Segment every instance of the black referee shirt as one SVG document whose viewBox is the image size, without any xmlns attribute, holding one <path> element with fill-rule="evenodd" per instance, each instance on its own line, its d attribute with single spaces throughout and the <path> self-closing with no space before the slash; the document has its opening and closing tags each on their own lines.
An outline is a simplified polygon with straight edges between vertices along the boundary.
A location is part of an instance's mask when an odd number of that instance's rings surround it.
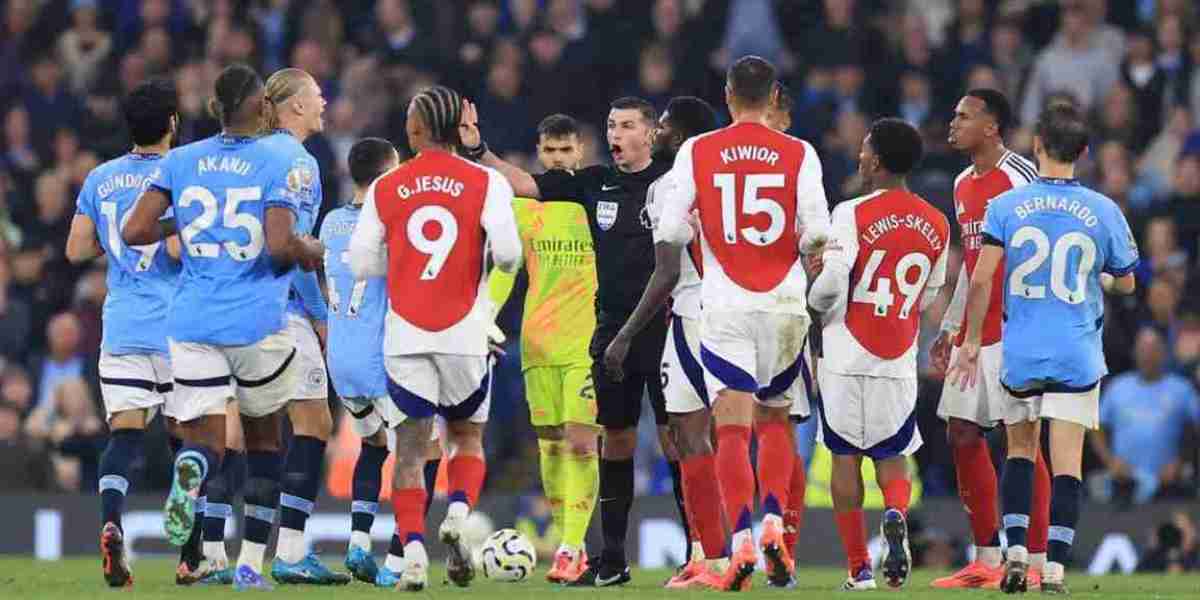
<svg viewBox="0 0 1200 600">
<path fill-rule="evenodd" d="M 656 159 L 646 168 L 636 173 L 627 173 L 610 166 L 593 166 L 574 172 L 555 170 L 533 176 L 538 186 L 541 198 L 548 201 L 570 201 L 580 203 L 587 212 L 596 255 L 598 284 L 596 305 L 599 312 L 626 314 L 633 312 L 655 267 L 651 224 L 646 208 L 647 187 L 671 168 L 672 162 Z"/>
</svg>

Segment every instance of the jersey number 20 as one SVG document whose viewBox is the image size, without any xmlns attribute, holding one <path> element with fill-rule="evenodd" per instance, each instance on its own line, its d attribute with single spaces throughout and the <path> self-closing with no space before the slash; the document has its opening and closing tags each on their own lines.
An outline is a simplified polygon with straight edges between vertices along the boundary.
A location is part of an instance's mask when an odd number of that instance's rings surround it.
<svg viewBox="0 0 1200 600">
<path fill-rule="evenodd" d="M 1094 241 L 1088 235 L 1075 231 L 1067 233 L 1057 240 L 1052 249 L 1047 234 L 1039 228 L 1032 226 L 1023 226 L 1015 232 L 1009 244 L 1016 249 L 1030 243 L 1034 244 L 1034 254 L 1012 270 L 1009 280 L 1010 294 L 1031 299 L 1042 299 L 1046 297 L 1046 287 L 1042 285 L 1029 285 L 1024 279 L 1042 265 L 1049 256 L 1051 261 L 1050 282 L 1051 291 L 1057 298 L 1069 304 L 1080 304 L 1085 300 L 1087 276 L 1095 265 L 1097 249 Z M 1074 277 L 1074 291 L 1068 286 L 1067 261 L 1072 249 L 1079 249 L 1079 262 Z"/>
<path fill-rule="evenodd" d="M 887 253 L 886 250 L 877 249 L 872 252 L 854 289 L 851 298 L 853 302 L 873 304 L 875 308 L 874 313 L 875 317 L 887 317 L 890 309 L 894 304 L 894 296 L 891 292 L 892 279 L 881 276 L 877 277 L 877 272 Z M 930 274 L 931 268 L 931 261 L 926 255 L 914 252 L 903 256 L 896 264 L 894 275 L 897 289 L 905 297 L 898 314 L 901 319 L 908 318 Z M 907 279 L 908 272 L 915 267 L 919 270 L 915 282 Z"/>
</svg>

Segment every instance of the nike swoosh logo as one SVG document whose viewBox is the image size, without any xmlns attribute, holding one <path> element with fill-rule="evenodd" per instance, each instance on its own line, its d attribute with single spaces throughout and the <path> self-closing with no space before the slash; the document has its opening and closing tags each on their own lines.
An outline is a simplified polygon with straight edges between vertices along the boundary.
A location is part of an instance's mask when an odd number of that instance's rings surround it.
<svg viewBox="0 0 1200 600">
<path fill-rule="evenodd" d="M 620 580 L 622 574 L 618 574 L 610 578 L 604 578 L 597 576 L 596 582 L 597 586 L 606 586 L 610 584 L 614 583 Z"/>
<path fill-rule="evenodd" d="M 620 189 L 620 186 L 615 185 L 611 186 L 605 184 L 601 186 L 601 191 L 610 191 L 618 189 Z"/>
</svg>

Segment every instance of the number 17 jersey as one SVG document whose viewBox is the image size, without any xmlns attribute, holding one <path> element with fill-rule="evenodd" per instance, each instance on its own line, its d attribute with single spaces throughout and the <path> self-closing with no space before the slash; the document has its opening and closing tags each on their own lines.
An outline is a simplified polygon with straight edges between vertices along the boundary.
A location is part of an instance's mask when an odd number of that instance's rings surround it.
<svg viewBox="0 0 1200 600">
<path fill-rule="evenodd" d="M 849 269 L 848 295 L 826 317 L 823 333 L 824 355 L 822 366 L 837 374 L 911 379 L 916 377 L 916 353 L 922 298 L 926 291 L 942 287 L 945 281 L 949 232 L 949 221 L 939 210 L 918 196 L 906 190 L 890 188 L 842 203 L 834 209 L 830 243 L 836 247 L 825 253 L 826 266 L 837 263 Z"/>
<path fill-rule="evenodd" d="M 1118 277 L 1131 273 L 1138 263 L 1137 248 L 1131 230 L 1119 207 L 1110 199 L 1071 180 L 1043 178 L 999 196 L 988 207 L 983 226 L 983 244 L 1001 246 L 1005 253 L 1003 350 L 1002 384 L 1014 390 L 1048 386 L 1087 389 L 1108 373 L 1101 342 L 1104 306 L 1099 277 L 1103 271 Z"/>
</svg>

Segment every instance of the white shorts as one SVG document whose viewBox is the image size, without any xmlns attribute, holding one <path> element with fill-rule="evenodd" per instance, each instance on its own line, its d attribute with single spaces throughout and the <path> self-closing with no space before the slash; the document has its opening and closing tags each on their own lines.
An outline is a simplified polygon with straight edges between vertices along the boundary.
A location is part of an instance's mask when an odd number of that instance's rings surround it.
<svg viewBox="0 0 1200 600">
<path fill-rule="evenodd" d="M 490 406 L 491 374 L 490 357 L 431 353 L 395 356 L 385 356 L 384 362 L 388 377 L 388 388 L 393 405 L 409 418 L 421 419 L 437 415 L 448 421 L 468 420 L 474 423 L 487 423 Z"/>
<path fill-rule="evenodd" d="M 700 322 L 696 319 L 686 318 L 672 314 L 662 358 L 662 378 L 666 412 L 670 414 L 685 414 L 708 408 L 709 404 L 705 386 L 704 371 L 700 361 Z"/>
<path fill-rule="evenodd" d="M 759 404 L 771 407 L 792 407 L 797 389 L 795 383 L 799 377 L 809 322 L 809 316 L 762 312 L 703 312 L 701 320 L 701 357 L 705 373 L 705 384 L 710 401 L 715 400 L 717 393 L 725 389 L 754 393 Z"/>
<path fill-rule="evenodd" d="M 1006 425 L 1011 425 L 1045 419 L 1065 421 L 1078 424 L 1089 430 L 1097 430 L 1099 423 L 1099 403 L 1100 387 L 1098 384 L 1085 391 L 1070 391 L 1012 390 L 1005 388 L 1007 399 L 1007 409 L 1003 420 Z"/>
<path fill-rule="evenodd" d="M 146 409 L 146 423 L 150 422 L 167 400 L 173 387 L 170 363 L 165 356 L 153 354 L 137 354 L 113 355 L 102 351 L 98 363 L 101 393 L 106 413 L 106 419 L 110 421 L 115 414 L 131 410 Z"/>
<path fill-rule="evenodd" d="M 793 401 L 789 414 L 794 422 L 802 422 L 812 415 L 812 406 L 819 401 L 819 389 L 816 372 L 817 360 L 811 348 L 811 341 L 807 337 L 800 358 L 799 372 L 793 385 Z"/>
<path fill-rule="evenodd" d="M 916 422 L 917 380 L 831 373 L 822 365 L 819 370 L 820 388 L 822 392 L 822 426 L 817 434 L 833 454 L 865 455 L 875 460 L 910 455 L 920 448 L 922 441 Z"/>
<path fill-rule="evenodd" d="M 351 420 L 351 429 L 358 437 L 365 438 L 373 435 L 382 429 L 388 432 L 390 444 L 392 437 L 390 431 L 405 421 L 408 417 L 398 409 L 390 397 L 383 396 L 372 398 L 343 398 L 342 402 Z M 430 440 L 438 440 L 438 429 L 435 425 Z"/>
<path fill-rule="evenodd" d="M 289 314 L 287 318 L 287 331 L 292 337 L 296 350 L 296 367 L 297 379 L 294 399 L 305 400 L 326 400 L 328 396 L 328 379 L 325 361 L 318 337 L 312 324 L 309 320 L 294 314 Z"/>
<path fill-rule="evenodd" d="M 224 415 L 227 401 L 237 399 L 241 414 L 251 417 L 262 417 L 276 412 L 294 397 L 296 370 L 295 351 L 292 340 L 285 330 L 270 335 L 254 344 L 243 346 L 225 346 L 168 340 L 174 375 L 174 388 L 163 413 L 184 423 L 207 415 Z"/>
<path fill-rule="evenodd" d="M 948 383 L 943 386 L 937 413 L 940 418 L 947 421 L 951 418 L 955 418 L 974 423 L 985 428 L 995 427 L 1004 421 L 1009 397 L 1000 382 L 1003 345 L 999 343 L 981 347 L 979 359 L 979 377 L 976 385 L 964 391 Z M 951 366 L 958 360 L 959 347 L 951 348 L 950 361 Z"/>
</svg>

